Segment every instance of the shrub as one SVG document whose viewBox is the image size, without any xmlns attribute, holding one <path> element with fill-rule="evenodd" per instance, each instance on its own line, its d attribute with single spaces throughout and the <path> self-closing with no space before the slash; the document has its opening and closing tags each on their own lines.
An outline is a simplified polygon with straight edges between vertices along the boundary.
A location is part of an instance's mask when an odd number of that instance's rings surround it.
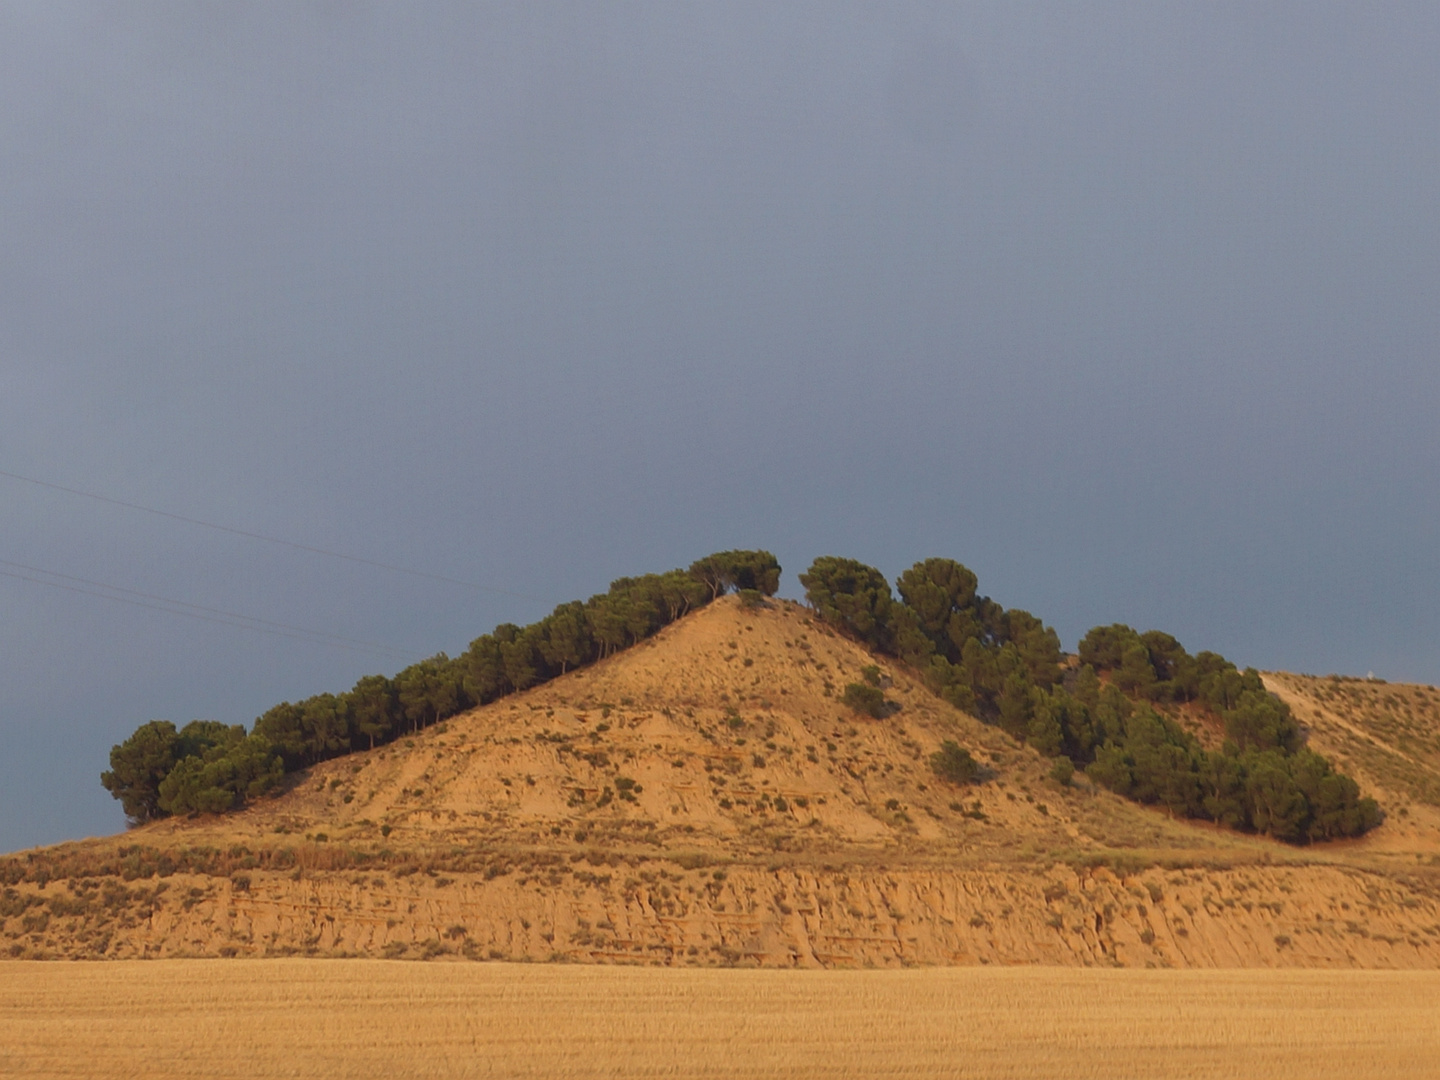
<svg viewBox="0 0 1440 1080">
<path fill-rule="evenodd" d="M 883 692 L 877 687 L 862 683 L 849 683 L 845 688 L 842 699 L 843 703 L 859 714 L 878 719 L 884 716 L 885 704 Z"/>
<path fill-rule="evenodd" d="M 970 753 L 951 740 L 947 740 L 942 743 L 940 750 L 931 755 L 930 762 L 932 769 L 939 778 L 953 784 L 966 784 L 974 782 L 979 775 L 980 767 Z"/>
<path fill-rule="evenodd" d="M 1066 757 L 1055 758 L 1050 773 L 1051 778 L 1063 787 L 1069 787 L 1075 771 L 1073 763 Z"/>
</svg>

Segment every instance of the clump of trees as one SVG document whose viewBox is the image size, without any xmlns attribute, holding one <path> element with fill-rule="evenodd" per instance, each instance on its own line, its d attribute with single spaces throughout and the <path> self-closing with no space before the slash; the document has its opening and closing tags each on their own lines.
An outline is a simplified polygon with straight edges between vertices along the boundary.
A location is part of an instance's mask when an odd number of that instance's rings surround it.
<svg viewBox="0 0 1440 1080">
<path fill-rule="evenodd" d="M 1168 807 L 1174 813 L 1297 843 L 1360 835 L 1381 821 L 1377 803 L 1360 795 L 1358 785 L 1309 748 L 1288 706 L 1267 693 L 1256 670 L 1243 671 L 1214 652 L 1191 655 L 1169 634 L 1117 625 L 1095 628 L 1080 642 L 1078 666 L 1065 667 L 1057 633 L 1027 611 L 1005 608 L 980 594 L 975 573 L 952 559 L 927 559 L 906 570 L 896 581 L 897 599 L 883 573 L 858 561 L 828 556 L 817 559 L 800 579 L 810 604 L 821 618 L 874 650 L 898 658 L 917 670 L 935 693 L 1058 760 L 1053 775 L 1067 783 L 1075 768 L 1124 797 Z M 1220 751 L 1207 750 L 1176 718 L 1185 706 L 1220 720 L 1226 736 Z"/>
<path fill-rule="evenodd" d="M 247 735 L 243 726 L 196 720 L 177 730 L 169 721 L 155 721 L 142 725 L 126 742 L 111 749 L 111 769 L 101 775 L 102 785 L 121 801 L 126 816 L 137 822 L 178 813 L 224 811 L 271 790 L 283 776 L 283 765 L 268 739 L 260 734 Z"/>
<path fill-rule="evenodd" d="M 1090 630 L 1079 646 L 1081 665 L 1064 705 L 1038 724 L 1042 740 L 1057 740 L 1092 778 L 1119 793 L 1145 802 L 1163 804 L 1177 814 L 1206 819 L 1295 843 L 1361 835 L 1382 819 L 1375 800 L 1360 795 L 1358 784 L 1305 745 L 1304 736 L 1288 706 L 1266 692 L 1258 671 L 1239 668 L 1212 651 L 1192 656 L 1170 635 L 1154 631 L 1141 633 L 1119 624 Z M 1221 720 L 1226 737 L 1220 752 L 1209 751 L 1162 710 L 1165 705 L 1191 704 Z"/>
<path fill-rule="evenodd" d="M 713 599 L 731 590 L 753 597 L 756 593 L 766 597 L 773 596 L 778 589 L 781 568 L 774 556 L 767 551 L 730 550 L 702 558 L 691 565 L 689 575 L 707 586 Z"/>
<path fill-rule="evenodd" d="M 197 720 L 178 730 L 167 720 L 141 725 L 126 741 L 113 747 L 101 783 L 120 802 L 130 822 L 137 824 L 174 814 L 234 810 L 274 788 L 287 774 L 360 749 L 370 749 L 434 724 L 460 712 L 537 685 L 632 646 L 729 591 L 744 591 L 749 598 L 774 596 L 782 570 L 773 553 L 739 550 L 708 555 L 685 570 L 618 579 L 605 593 L 558 606 L 550 615 L 526 627 L 505 623 L 472 642 L 464 653 L 453 658 L 442 653 L 412 665 L 394 676 L 372 675 L 361 678 L 351 690 L 340 694 L 324 693 L 294 703 L 284 702 L 264 712 L 247 734 L 243 726 Z"/>
</svg>

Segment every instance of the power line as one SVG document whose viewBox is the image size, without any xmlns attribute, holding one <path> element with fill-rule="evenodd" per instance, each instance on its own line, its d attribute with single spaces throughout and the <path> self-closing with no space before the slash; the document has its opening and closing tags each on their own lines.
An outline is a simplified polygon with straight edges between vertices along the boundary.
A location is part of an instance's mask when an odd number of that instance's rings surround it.
<svg viewBox="0 0 1440 1080">
<path fill-rule="evenodd" d="M 95 580 L 64 574 L 6 560 L 0 559 L 0 565 L 32 573 L 60 579 L 196 611 L 255 623 L 274 628 L 300 633 L 341 643 L 377 650 L 412 659 L 419 658 L 407 651 L 381 642 L 369 641 L 255 617 L 117 586 Z"/>
<path fill-rule="evenodd" d="M 288 540 L 174 513 L 6 471 L 0 469 L 0 476 L 45 488 L 161 517 L 269 543 L 413 576 L 531 601 L 542 599 L 526 594 L 443 575 L 409 568 Z"/>
<path fill-rule="evenodd" d="M 0 576 L 44 585 L 88 596 L 97 597 L 165 613 L 321 645 L 409 660 L 417 659 L 415 654 L 381 643 L 370 642 L 219 609 L 206 607 L 91 580 L 57 573 L 0 559 L 0 564 L 28 573 L 18 573 L 13 570 L 0 570 Z M 62 579 L 55 582 L 32 574 Z M 64 584 L 65 580 L 79 584 Z"/>
</svg>

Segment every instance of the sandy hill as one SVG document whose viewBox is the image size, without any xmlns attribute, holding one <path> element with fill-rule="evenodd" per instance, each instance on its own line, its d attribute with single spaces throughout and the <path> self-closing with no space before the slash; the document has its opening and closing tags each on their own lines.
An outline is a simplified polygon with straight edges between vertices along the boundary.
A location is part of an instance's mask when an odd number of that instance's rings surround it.
<svg viewBox="0 0 1440 1080">
<path fill-rule="evenodd" d="M 227 817 L 163 821 L 117 836 L 22 853 L 0 862 L 0 950 L 14 956 L 359 955 L 786 966 L 987 963 L 1434 967 L 1440 963 L 1440 698 L 1432 689 L 1278 674 L 1266 679 L 1309 727 L 1313 745 L 1350 767 L 1387 809 L 1387 823 L 1361 841 L 1299 849 L 1167 817 L 1089 785 L 1058 786 L 1039 755 L 934 697 L 909 674 L 814 621 L 803 607 L 779 600 L 748 609 L 732 596 L 605 661 L 372 751 L 330 761 L 295 777 L 284 794 Z M 841 688 L 878 663 L 893 714 L 881 721 L 858 717 L 839 702 Z M 987 769 L 980 783 L 959 788 L 936 780 L 927 759 L 946 738 L 967 747 Z"/>
</svg>

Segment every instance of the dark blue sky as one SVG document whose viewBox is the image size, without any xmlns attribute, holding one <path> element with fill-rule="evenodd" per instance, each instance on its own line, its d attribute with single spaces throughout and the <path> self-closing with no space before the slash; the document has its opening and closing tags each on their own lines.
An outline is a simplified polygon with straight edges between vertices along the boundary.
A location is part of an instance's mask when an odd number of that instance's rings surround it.
<svg viewBox="0 0 1440 1080">
<path fill-rule="evenodd" d="M 457 650 L 501 620 L 528 621 L 623 574 L 665 569 L 730 546 L 769 546 L 786 566 L 785 591 L 816 554 L 851 554 L 895 574 L 922 556 L 951 555 L 976 569 L 984 592 L 1054 623 L 1069 648 L 1091 624 L 1123 620 L 1257 666 L 1440 682 L 1440 426 L 1440 7 L 1418 4 L 562 4 L 10 5 L 0 22 L 0 469 L 192 517 L 509 590 L 473 590 L 250 540 L 0 477 L 0 571 L 22 565 L 424 654 Z M 0 575 L 0 850 L 119 829 L 122 816 L 97 781 L 112 744 L 152 718 L 250 721 L 271 703 L 349 684 L 404 660 L 178 617 Z"/>
</svg>

